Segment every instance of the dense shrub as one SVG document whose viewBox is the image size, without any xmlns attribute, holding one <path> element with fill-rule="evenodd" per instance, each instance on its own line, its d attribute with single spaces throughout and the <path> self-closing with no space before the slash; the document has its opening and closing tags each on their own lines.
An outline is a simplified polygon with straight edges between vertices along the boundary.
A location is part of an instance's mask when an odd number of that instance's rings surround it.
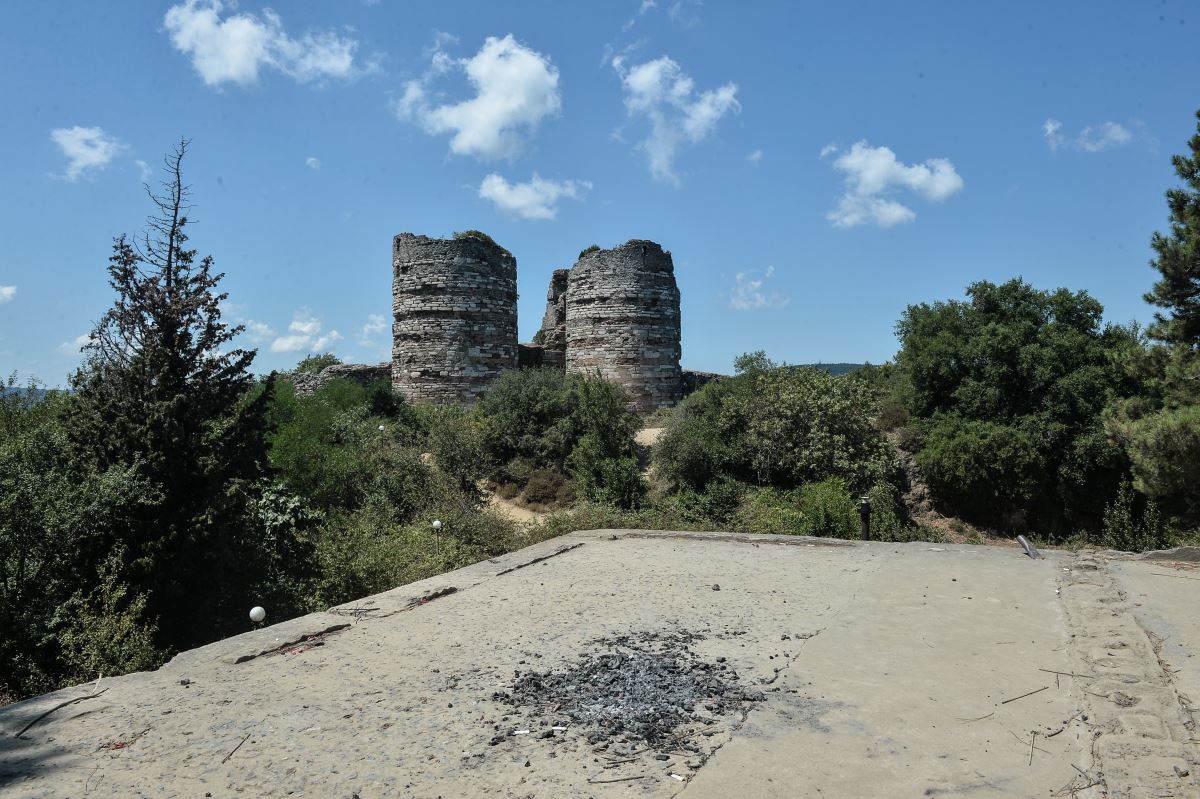
<svg viewBox="0 0 1200 799">
<path fill-rule="evenodd" d="M 1114 493 L 1129 465 L 1120 451 L 1105 441 L 1100 422 L 1103 409 L 1115 399 L 1137 392 L 1137 383 L 1122 366 L 1122 359 L 1139 347 L 1135 330 L 1102 324 L 1102 306 L 1084 292 L 1040 291 L 1018 279 L 999 285 L 981 281 L 967 288 L 968 300 L 908 306 L 896 329 L 902 345 L 896 361 L 904 396 L 923 440 L 917 460 L 942 506 L 978 523 L 1019 527 L 1036 526 L 1061 535 L 1100 524 L 1098 510 Z"/>
<path fill-rule="evenodd" d="M 838 476 L 858 492 L 879 481 L 892 479 L 895 469 L 894 457 L 882 436 L 870 425 L 871 397 L 866 385 L 847 377 L 836 377 L 814 368 L 773 367 L 764 357 L 745 356 L 739 360 L 740 375 L 708 385 L 684 400 L 670 420 L 655 451 L 655 468 L 675 485 L 700 490 L 721 474 L 755 485 L 792 488 Z"/>
<path fill-rule="evenodd" d="M 1130 484 L 1123 482 L 1114 500 L 1105 508 L 1101 541 L 1102 545 L 1111 549 L 1130 552 L 1139 552 L 1169 548 L 1172 544 L 1172 539 L 1153 500 L 1139 500 Z"/>
<path fill-rule="evenodd" d="M 330 366 L 342 363 L 340 359 L 331 353 L 327 352 L 318 354 L 311 354 L 302 359 L 292 371 L 299 373 L 317 373 Z"/>
<path fill-rule="evenodd" d="M 524 487 L 526 501 L 547 505 L 551 493 L 561 499 L 563 493 L 546 472 L 572 476 L 578 494 L 588 500 L 633 508 L 645 493 L 637 463 L 634 435 L 640 425 L 637 415 L 628 410 L 628 398 L 618 386 L 595 377 L 568 374 L 558 369 L 542 368 L 508 372 L 496 382 L 475 409 L 489 474 L 496 482 L 512 482 Z"/>
</svg>

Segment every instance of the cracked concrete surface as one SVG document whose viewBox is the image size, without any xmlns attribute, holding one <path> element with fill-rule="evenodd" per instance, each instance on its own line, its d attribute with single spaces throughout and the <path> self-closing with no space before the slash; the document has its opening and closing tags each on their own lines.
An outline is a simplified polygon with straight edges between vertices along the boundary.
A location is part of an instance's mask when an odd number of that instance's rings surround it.
<svg viewBox="0 0 1200 799">
<path fill-rule="evenodd" d="M 413 796 L 608 797 L 1129 796 L 1200 796 L 1194 703 L 1200 695 L 1198 580 L 1170 579 L 1171 563 L 1116 560 L 1097 554 L 1052 553 L 1033 561 L 1016 548 L 846 542 L 774 537 L 599 531 L 572 535 L 322 613 L 255 631 L 180 655 L 159 671 L 103 680 L 104 695 L 57 710 L 17 740 L 13 733 L 57 703 L 94 692 L 90 684 L 0 709 L 0 796 L 47 797 Z M 731 663 L 742 683 L 767 695 L 747 713 L 713 720 L 694 751 L 644 750 L 628 745 L 590 745 L 583 729 L 551 730 L 491 698 L 520 672 L 564 668 L 599 639 L 632 632 L 685 631 L 704 636 L 690 646 L 700 659 Z"/>
</svg>

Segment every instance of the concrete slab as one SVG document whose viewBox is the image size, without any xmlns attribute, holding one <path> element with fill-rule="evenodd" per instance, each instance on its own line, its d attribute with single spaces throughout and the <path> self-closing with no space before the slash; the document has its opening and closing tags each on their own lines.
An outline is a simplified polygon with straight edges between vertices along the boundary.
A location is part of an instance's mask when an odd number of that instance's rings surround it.
<svg viewBox="0 0 1200 799">
<path fill-rule="evenodd" d="M 599 531 L 575 534 L 342 607 L 252 632 L 183 654 L 156 672 L 102 681 L 103 695 L 58 709 L 17 739 L 14 733 L 60 702 L 96 692 L 85 685 L 0 709 L 0 796 L 45 797 L 114 796 L 511 797 L 800 796 L 1198 796 L 1197 753 L 1182 700 L 1118 582 L 1127 576 L 1103 558 L 1051 552 L 1036 562 L 1015 548 L 867 543 L 745 535 Z M 550 729 L 543 718 L 496 701 L 520 673 L 568 668 L 604 638 L 632 632 L 695 633 L 695 657 L 732 666 L 739 682 L 764 693 L 744 714 L 716 717 L 699 733 L 653 748 L 618 741 L 589 743 L 586 728 Z M 1186 611 L 1174 598 L 1161 611 L 1183 627 Z"/>
</svg>

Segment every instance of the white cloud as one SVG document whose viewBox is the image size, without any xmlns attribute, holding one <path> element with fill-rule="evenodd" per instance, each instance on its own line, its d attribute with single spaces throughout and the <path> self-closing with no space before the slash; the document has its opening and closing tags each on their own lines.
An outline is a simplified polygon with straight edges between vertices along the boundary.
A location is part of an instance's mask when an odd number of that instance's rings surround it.
<svg viewBox="0 0 1200 799">
<path fill-rule="evenodd" d="M 757 166 L 761 161 L 763 157 L 763 150 L 758 149 L 746 155 L 746 161 L 753 165 Z"/>
<path fill-rule="evenodd" d="M 335 330 L 321 336 L 322 322 L 307 309 L 302 309 L 294 314 L 293 319 L 288 328 L 289 334 L 275 338 L 269 347 L 272 353 L 290 353 L 299 352 L 318 353 L 328 350 L 342 338 L 341 334 Z"/>
<path fill-rule="evenodd" d="M 1064 138 L 1061 133 L 1062 123 L 1056 119 L 1048 118 L 1043 124 L 1042 129 L 1044 138 L 1052 151 L 1057 149 L 1062 146 L 1064 142 Z"/>
<path fill-rule="evenodd" d="M 68 181 L 73 182 L 107 166 L 124 147 L 122 143 L 98 127 L 85 127 L 75 126 L 70 128 L 59 128 L 51 131 L 50 138 L 57 145 L 68 160 L 66 171 L 62 177 Z"/>
<path fill-rule="evenodd" d="M 275 330 L 265 323 L 259 322 L 252 320 L 248 320 L 245 324 L 246 328 L 246 332 L 254 343 L 264 343 L 275 338 L 277 334 Z"/>
<path fill-rule="evenodd" d="M 321 160 L 313 156 L 308 156 L 305 161 L 305 165 L 309 168 L 315 171 L 321 169 Z"/>
<path fill-rule="evenodd" d="M 699 24 L 700 20 L 699 15 L 688 11 L 691 6 L 699 7 L 703 4 L 698 0 L 677 0 L 668 7 L 668 17 L 672 22 L 685 28 L 691 28 Z"/>
<path fill-rule="evenodd" d="M 358 42 L 330 31 L 309 33 L 295 39 L 285 32 L 280 16 L 270 9 L 264 9 L 260 17 L 252 13 L 233 13 L 222 19 L 225 4 L 220 0 L 187 0 L 169 8 L 162 22 L 175 48 L 190 57 L 192 65 L 206 85 L 215 87 L 227 82 L 247 86 L 256 84 L 261 68 L 270 67 L 302 83 L 329 78 L 350 78 L 359 73 L 353 61 Z"/>
<path fill-rule="evenodd" d="M 764 290 L 765 281 L 775 278 L 775 267 L 769 266 L 761 278 L 756 278 L 758 270 L 751 270 L 737 273 L 735 277 L 735 286 L 729 297 L 729 303 L 732 308 L 739 311 L 782 308 L 790 304 L 790 298 L 774 290 Z"/>
<path fill-rule="evenodd" d="M 1063 122 L 1049 117 L 1043 124 L 1042 129 L 1044 139 L 1051 150 L 1055 151 L 1065 146 L 1088 152 L 1098 152 L 1125 145 L 1133 141 L 1133 134 L 1121 124 L 1110 121 L 1084 127 L 1077 137 L 1069 141 L 1062 132 Z"/>
<path fill-rule="evenodd" d="M 839 199 L 838 206 L 826 215 L 837 227 L 852 227 L 868 223 L 886 227 L 913 221 L 917 213 L 890 197 L 902 189 L 908 189 L 930 201 L 940 202 L 960 191 L 965 184 L 949 160 L 940 158 L 927 159 L 923 164 L 907 165 L 897 160 L 895 154 L 887 147 L 871 147 L 865 140 L 854 144 L 849 151 L 842 152 L 833 163 L 833 168 L 845 173 L 846 193 Z"/>
<path fill-rule="evenodd" d="M 823 159 L 832 154 L 836 153 L 839 149 L 838 145 L 831 143 L 826 145 L 820 150 L 819 157 Z"/>
<path fill-rule="evenodd" d="M 139 168 L 140 174 L 140 179 L 143 183 L 148 182 L 153 173 L 152 170 L 144 160 L 139 159 L 135 159 L 134 163 Z"/>
<path fill-rule="evenodd" d="M 0 304 L 6 303 L 14 299 L 18 288 L 15 286 L 0 286 Z"/>
<path fill-rule="evenodd" d="M 422 78 L 406 82 L 403 95 L 394 103 L 395 114 L 402 120 L 415 123 L 432 136 L 451 132 L 450 148 L 453 153 L 484 158 L 511 158 L 521 151 L 527 135 L 532 134 L 543 119 L 557 115 L 561 108 L 558 71 L 547 57 L 518 43 L 511 34 L 502 38 L 488 37 L 474 57 L 453 60 L 442 48 L 453 39 L 440 34 L 431 53 L 431 67 Z M 443 73 L 462 70 L 477 93 L 473 98 L 454 103 L 434 105 L 429 95 L 431 82 Z"/>
<path fill-rule="evenodd" d="M 1081 132 L 1076 143 L 1082 149 L 1089 152 L 1097 152 L 1126 144 L 1132 140 L 1132 134 L 1120 124 L 1109 121 L 1098 125 L 1085 127 Z"/>
<path fill-rule="evenodd" d="M 611 64 L 621 78 L 625 94 L 625 104 L 630 117 L 645 117 L 650 125 L 650 134 L 638 145 L 646 154 L 652 174 L 656 179 L 679 185 L 679 180 L 673 165 L 683 143 L 695 144 L 708 137 L 725 114 L 741 111 L 736 97 L 737 85 L 728 83 L 716 89 L 697 93 L 693 81 L 674 60 L 666 56 L 628 68 L 622 55 L 612 58 Z"/>
<path fill-rule="evenodd" d="M 543 179 L 535 172 L 529 182 L 511 184 L 500 175 L 493 173 L 486 176 L 480 185 L 479 196 L 492 201 L 500 210 L 523 219 L 536 220 L 554 219 L 557 213 L 557 203 L 560 198 L 580 199 L 593 185 L 586 181 L 555 181 Z"/>
<path fill-rule="evenodd" d="M 86 333 L 78 336 L 74 339 L 70 341 L 61 343 L 58 348 L 60 352 L 66 355 L 78 355 L 83 349 L 87 345 L 92 341 L 91 335 Z"/>
<path fill-rule="evenodd" d="M 374 337 L 385 333 L 388 329 L 389 325 L 385 316 L 381 314 L 369 314 L 367 323 L 363 325 L 360 331 L 358 343 L 364 347 L 372 347 L 380 345 Z"/>
</svg>

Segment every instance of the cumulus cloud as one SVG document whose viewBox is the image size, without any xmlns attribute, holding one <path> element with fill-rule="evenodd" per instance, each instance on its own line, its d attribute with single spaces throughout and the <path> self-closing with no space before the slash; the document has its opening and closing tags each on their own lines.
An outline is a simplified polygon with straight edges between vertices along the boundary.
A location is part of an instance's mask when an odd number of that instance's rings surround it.
<svg viewBox="0 0 1200 799">
<path fill-rule="evenodd" d="M 470 58 L 454 59 L 443 48 L 454 39 L 440 34 L 430 56 L 430 69 L 419 79 L 408 81 L 401 96 L 393 105 L 398 119 L 416 124 L 431 135 L 452 134 L 449 147 L 453 153 L 488 159 L 513 157 L 521 151 L 527 137 L 535 131 L 543 119 L 557 115 L 561 108 L 558 71 L 547 57 L 519 43 L 510 34 L 502 38 L 488 37 L 478 52 Z M 432 84 L 440 75 L 462 71 L 476 92 L 474 97 L 454 103 L 438 104 L 431 98 Z"/>
<path fill-rule="evenodd" d="M 0 286 L 0 304 L 6 303 L 14 299 L 18 288 L 15 286 Z"/>
<path fill-rule="evenodd" d="M 175 48 L 190 58 L 193 68 L 207 85 L 216 87 L 228 82 L 246 86 L 255 84 L 262 68 L 271 68 L 301 83 L 316 81 L 327 78 L 351 78 L 359 72 L 354 63 L 357 41 L 331 31 L 306 33 L 295 39 L 285 31 L 279 14 L 266 8 L 260 16 L 250 13 L 233 13 L 221 18 L 226 5 L 220 0 L 187 0 L 167 9 L 163 24 Z"/>
<path fill-rule="evenodd" d="M 341 334 L 335 330 L 321 336 L 322 322 L 307 309 L 303 309 L 294 313 L 293 320 L 289 325 L 287 335 L 277 337 L 271 342 L 270 351 L 276 353 L 289 353 L 300 352 L 317 353 L 328 350 L 342 338 Z"/>
<path fill-rule="evenodd" d="M 377 346 L 379 343 L 375 337 L 386 332 L 389 326 L 386 317 L 380 314 L 369 314 L 367 323 L 363 325 L 360 331 L 359 339 L 358 343 L 364 347 L 370 347 Z"/>
<path fill-rule="evenodd" d="M 500 175 L 493 173 L 486 176 L 480 185 L 479 196 L 492 201 L 500 210 L 523 219 L 536 220 L 548 220 L 556 218 L 558 201 L 562 198 L 580 199 L 593 187 L 588 181 L 556 181 L 543 179 L 535 171 L 530 181 L 521 183 L 510 183 Z"/>
<path fill-rule="evenodd" d="M 277 334 L 274 328 L 265 323 L 252 320 L 245 321 L 246 333 L 254 343 L 265 343 L 274 339 Z"/>
<path fill-rule="evenodd" d="M 1064 138 L 1061 132 L 1062 124 L 1059 120 L 1048 118 L 1043 124 L 1042 129 L 1044 138 L 1051 150 L 1057 150 L 1064 144 Z"/>
<path fill-rule="evenodd" d="M 892 150 L 886 147 L 872 147 L 865 141 L 859 141 L 832 162 L 835 169 L 845 174 L 846 190 L 835 209 L 826 216 L 837 227 L 851 227 L 871 223 L 884 227 L 910 222 L 916 218 L 916 212 L 893 198 L 898 191 L 906 189 L 930 201 L 940 202 L 960 191 L 965 184 L 949 160 L 940 158 L 927 159 L 923 164 L 906 165 L 898 160 Z"/>
<path fill-rule="evenodd" d="M 622 80 L 627 112 L 632 118 L 646 118 L 650 128 L 648 135 L 638 146 L 646 154 L 652 174 L 656 179 L 679 185 L 674 163 L 683 144 L 695 144 L 707 138 L 726 114 L 740 112 L 740 105 L 736 98 L 737 86 L 731 82 L 712 90 L 697 92 L 693 81 L 674 60 L 666 56 L 635 66 L 628 66 L 623 55 L 612 58 L 611 64 Z"/>
<path fill-rule="evenodd" d="M 760 278 L 758 270 L 751 270 L 737 273 L 735 277 L 735 285 L 729 297 L 729 303 L 732 308 L 740 311 L 783 308 L 790 303 L 790 298 L 774 290 L 764 289 L 765 283 L 775 277 L 775 267 L 769 266 Z"/>
<path fill-rule="evenodd" d="M 1132 134 L 1120 124 L 1110 121 L 1094 126 L 1087 126 L 1081 132 L 1077 140 L 1078 147 L 1088 152 L 1096 152 L 1128 144 L 1132 139 Z"/>
<path fill-rule="evenodd" d="M 70 128 L 59 128 L 51 131 L 50 138 L 57 145 L 68 160 L 67 167 L 62 177 L 69 182 L 76 181 L 106 167 L 125 146 L 117 139 L 107 134 L 102 128 L 74 126 Z"/>
<path fill-rule="evenodd" d="M 315 171 L 320 169 L 321 165 L 321 160 L 313 156 L 308 156 L 305 161 L 305 165 L 309 168 Z"/>
<path fill-rule="evenodd" d="M 78 336 L 72 340 L 60 344 L 58 348 L 60 352 L 66 355 L 77 355 L 82 352 L 83 348 L 91 342 L 92 338 L 90 334 L 86 333 Z"/>
<path fill-rule="evenodd" d="M 761 161 L 763 157 L 763 150 L 758 149 L 746 155 L 746 161 L 753 165 L 757 166 Z"/>
<path fill-rule="evenodd" d="M 1068 145 L 1074 149 L 1094 153 L 1126 145 L 1133 141 L 1133 134 L 1121 124 L 1110 121 L 1084 127 L 1077 136 L 1069 141 L 1062 132 L 1063 122 L 1049 117 L 1042 125 L 1043 136 L 1049 148 L 1054 151 Z"/>
</svg>

